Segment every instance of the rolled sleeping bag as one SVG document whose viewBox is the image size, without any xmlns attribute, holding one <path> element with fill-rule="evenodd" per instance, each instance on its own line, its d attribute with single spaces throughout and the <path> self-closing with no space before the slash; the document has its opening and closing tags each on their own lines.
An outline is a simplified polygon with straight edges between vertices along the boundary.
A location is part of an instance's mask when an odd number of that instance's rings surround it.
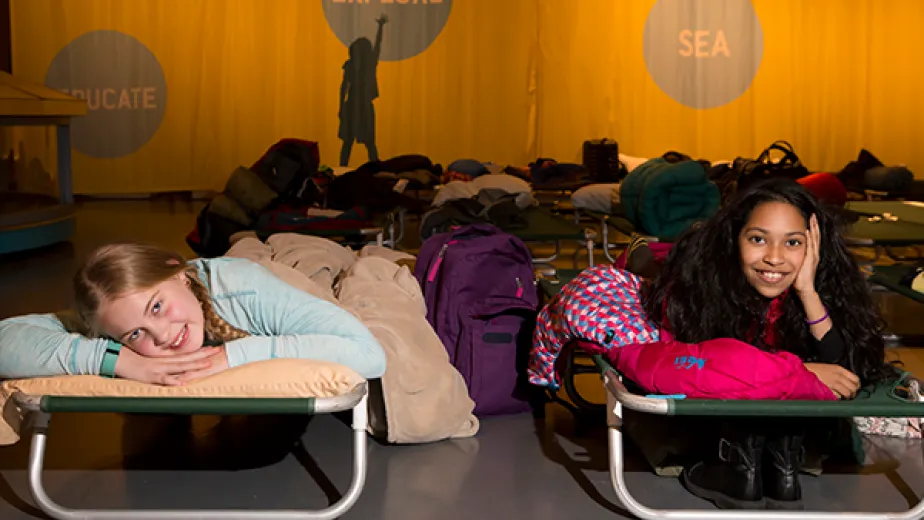
<svg viewBox="0 0 924 520">
<path fill-rule="evenodd" d="M 901 166 L 890 167 L 884 166 L 878 166 L 866 170 L 864 174 L 864 184 L 867 189 L 890 192 L 901 192 L 907 190 L 911 185 L 914 180 L 914 175 L 908 168 Z"/>
</svg>

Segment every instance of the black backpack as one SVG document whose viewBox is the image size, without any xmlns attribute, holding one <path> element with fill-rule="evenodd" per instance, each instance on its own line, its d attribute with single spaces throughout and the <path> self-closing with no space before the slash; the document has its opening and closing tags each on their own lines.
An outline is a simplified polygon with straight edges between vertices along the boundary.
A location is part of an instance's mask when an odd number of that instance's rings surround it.
<svg viewBox="0 0 924 520">
<path fill-rule="evenodd" d="M 732 166 L 736 182 L 735 191 L 740 191 L 745 189 L 754 182 L 771 177 L 783 177 L 796 180 L 806 176 L 810 173 L 795 152 L 791 144 L 786 141 L 780 140 L 773 143 L 760 154 L 757 159 L 736 158 Z M 775 151 L 782 152 L 783 156 L 779 161 L 771 162 L 771 154 Z"/>
<path fill-rule="evenodd" d="M 318 176 L 318 169 L 320 164 L 318 143 L 297 139 L 287 138 L 279 141 L 271 147 L 267 151 L 251 168 L 264 182 L 280 195 L 279 203 L 301 206 L 306 205 L 322 204 L 324 200 L 324 191 L 315 181 Z"/>
<path fill-rule="evenodd" d="M 605 138 L 598 140 L 588 140 L 583 142 L 582 159 L 583 165 L 587 168 L 590 177 L 594 182 L 603 183 L 613 183 L 621 181 L 627 174 L 626 167 L 619 161 L 619 146 L 617 141 Z"/>
<path fill-rule="evenodd" d="M 224 255 L 230 247 L 230 237 L 237 232 L 244 231 L 247 227 L 209 211 L 211 202 L 200 211 L 196 220 L 196 224 L 191 232 L 186 237 L 186 244 L 201 258 L 212 258 Z"/>
<path fill-rule="evenodd" d="M 746 189 L 755 182 L 767 178 L 780 176 L 796 180 L 809 174 L 808 170 L 795 153 L 790 143 L 781 140 L 773 143 L 760 154 L 757 159 L 750 159 L 739 157 L 730 165 L 726 164 L 719 164 L 707 168 L 707 178 L 718 186 L 721 196 L 722 205 L 728 203 L 738 192 Z M 772 162 L 770 156 L 773 151 L 783 152 L 783 156 L 778 162 Z"/>
</svg>

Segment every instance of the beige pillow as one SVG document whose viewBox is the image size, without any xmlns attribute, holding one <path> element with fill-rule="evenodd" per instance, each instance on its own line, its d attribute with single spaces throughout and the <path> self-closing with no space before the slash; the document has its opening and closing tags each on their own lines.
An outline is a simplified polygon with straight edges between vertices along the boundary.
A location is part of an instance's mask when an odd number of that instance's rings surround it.
<svg viewBox="0 0 924 520">
<path fill-rule="evenodd" d="M 572 203 L 577 208 L 608 214 L 612 212 L 612 195 L 614 191 L 618 193 L 619 183 L 598 183 L 584 186 L 575 191 L 571 196 Z"/>
<path fill-rule="evenodd" d="M 364 381 L 360 375 L 346 366 L 322 361 L 299 359 L 273 359 L 239 366 L 184 386 L 174 387 L 148 384 L 135 381 L 84 375 L 10 380 L 0 382 L 0 404 L 3 420 L 0 424 L 0 445 L 12 444 L 18 441 L 22 415 L 10 398 L 17 391 L 34 395 L 115 397 L 262 398 L 286 398 L 331 397 L 346 394 Z"/>
<path fill-rule="evenodd" d="M 648 158 L 635 157 L 620 153 L 619 156 L 620 161 L 626 166 L 628 174 L 635 170 L 639 166 L 649 160 Z"/>
</svg>

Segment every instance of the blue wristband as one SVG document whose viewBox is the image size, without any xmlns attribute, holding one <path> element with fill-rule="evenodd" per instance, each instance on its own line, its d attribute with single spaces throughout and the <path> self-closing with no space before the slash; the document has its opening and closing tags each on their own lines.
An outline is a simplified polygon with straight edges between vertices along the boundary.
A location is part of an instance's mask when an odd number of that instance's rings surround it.
<svg viewBox="0 0 924 520">
<path fill-rule="evenodd" d="M 106 351 L 104 352 L 99 374 L 104 377 L 113 378 L 115 377 L 115 369 L 119 354 L 123 344 L 110 340 L 107 344 Z"/>
</svg>

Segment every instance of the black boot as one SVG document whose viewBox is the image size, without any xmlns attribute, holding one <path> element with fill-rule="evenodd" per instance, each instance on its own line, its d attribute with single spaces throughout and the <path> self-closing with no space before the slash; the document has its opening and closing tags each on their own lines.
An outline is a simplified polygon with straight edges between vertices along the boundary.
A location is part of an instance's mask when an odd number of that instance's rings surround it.
<svg viewBox="0 0 924 520">
<path fill-rule="evenodd" d="M 699 462 L 685 469 L 682 476 L 683 483 L 690 492 L 699 497 L 714 502 L 719 509 L 765 509 L 766 505 L 763 496 L 761 464 L 765 440 L 763 436 L 748 434 L 744 435 L 726 435 L 719 441 L 718 458 Z"/>
<path fill-rule="evenodd" d="M 764 494 L 766 498 L 768 509 L 776 509 L 799 510 L 803 509 L 801 486 L 799 480 L 799 475 L 804 458 L 802 436 L 796 435 L 775 435 L 767 439 L 762 467 L 763 471 Z"/>
</svg>

